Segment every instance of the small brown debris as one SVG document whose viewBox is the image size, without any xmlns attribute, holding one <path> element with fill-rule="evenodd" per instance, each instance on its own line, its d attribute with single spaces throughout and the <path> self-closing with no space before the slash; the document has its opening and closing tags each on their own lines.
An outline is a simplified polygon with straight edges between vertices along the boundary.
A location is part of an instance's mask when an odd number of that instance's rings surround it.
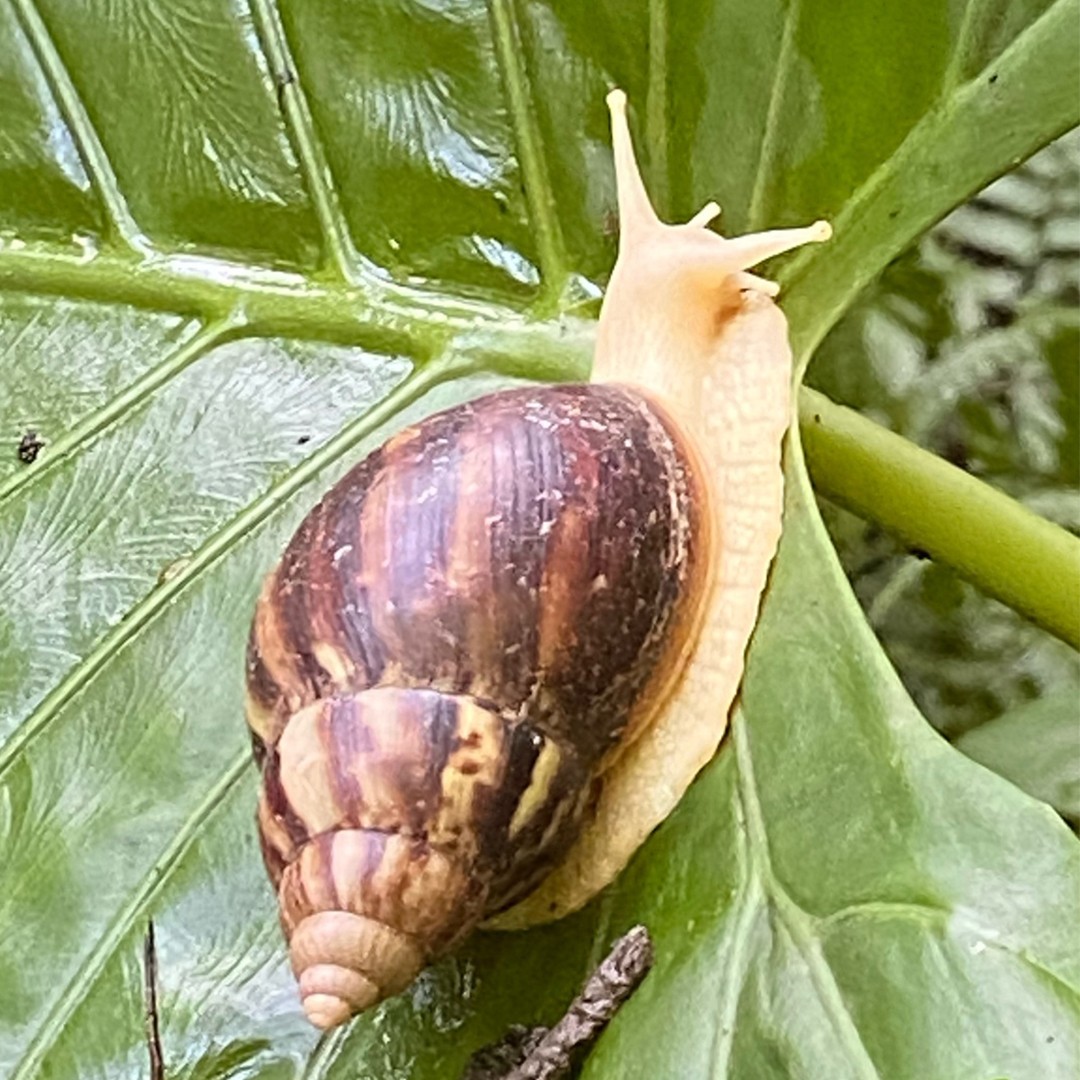
<svg viewBox="0 0 1080 1080">
<path fill-rule="evenodd" d="M 27 430 L 20 439 L 17 450 L 19 460 L 28 465 L 34 462 L 46 444 L 38 435 L 35 430 Z"/>
</svg>

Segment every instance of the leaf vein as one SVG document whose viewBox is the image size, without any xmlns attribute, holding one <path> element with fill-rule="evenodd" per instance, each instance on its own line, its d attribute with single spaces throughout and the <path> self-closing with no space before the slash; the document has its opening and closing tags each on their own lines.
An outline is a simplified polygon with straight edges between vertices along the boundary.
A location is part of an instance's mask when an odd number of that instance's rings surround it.
<svg viewBox="0 0 1080 1080">
<path fill-rule="evenodd" d="M 87 171 L 104 204 L 110 228 L 116 240 L 134 254 L 144 256 L 151 253 L 151 247 L 132 215 L 108 156 L 61 55 L 33 0 L 9 0 L 16 19 L 27 36 L 59 110 L 65 119 Z"/>
<path fill-rule="evenodd" d="M 747 215 L 747 233 L 761 228 L 766 185 L 773 173 L 778 153 L 777 136 L 791 67 L 795 33 L 801 15 L 801 0 L 790 0 L 785 20 L 767 109 L 765 126 L 760 146 L 759 157 Z"/>
<path fill-rule="evenodd" d="M 350 284 L 360 283 L 366 275 L 361 272 L 361 259 L 356 249 L 335 187 L 325 151 L 317 134 L 309 105 L 298 75 L 298 67 L 292 57 L 287 35 L 275 0 L 252 0 L 252 9 L 265 60 L 276 85 L 283 115 L 299 159 L 301 171 L 313 200 L 317 218 L 332 268 L 338 277 Z"/>
<path fill-rule="evenodd" d="M 668 150 L 667 114 L 668 106 L 668 0 L 649 0 L 649 25 L 648 78 L 646 100 L 646 139 L 652 161 L 651 178 L 654 204 L 669 211 L 670 184 Z"/>
<path fill-rule="evenodd" d="M 323 1080 L 338 1060 L 338 1052 L 345 1043 L 350 1030 L 348 1026 L 344 1025 L 323 1033 L 308 1059 L 300 1080 Z"/>
<path fill-rule="evenodd" d="M 0 750 L 0 780 L 32 741 L 42 734 L 61 712 L 62 708 L 106 667 L 114 655 L 167 610 L 180 592 L 216 563 L 315 476 L 354 447 L 359 440 L 439 383 L 461 374 L 461 368 L 452 364 L 431 364 L 404 381 L 381 402 L 342 429 L 340 433 L 290 471 L 207 540 L 177 574 L 149 593 L 81 659 L 39 704 Z"/>
<path fill-rule="evenodd" d="M 956 40 L 956 44 L 943 80 L 943 96 L 953 90 L 962 80 L 963 70 L 971 55 L 977 20 L 977 9 L 980 5 L 980 0 L 966 0 Z"/>
<path fill-rule="evenodd" d="M 999 941 L 987 941 L 987 947 L 994 951 L 1004 953 L 1012 957 L 1068 997 L 1076 1006 L 1080 1007 L 1080 986 L 1074 984 L 1028 953 L 1013 947 L 1007 943 Z"/>
<path fill-rule="evenodd" d="M 738 823 L 737 834 L 741 841 L 735 853 L 740 887 L 735 906 L 734 921 L 730 936 L 731 944 L 726 967 L 724 985 L 715 1022 L 709 1055 L 711 1077 L 715 1080 L 727 1080 L 730 1074 L 730 1064 L 737 1011 L 748 973 L 750 957 L 750 941 L 757 917 L 762 910 L 764 897 L 760 877 L 752 870 L 749 850 L 749 839 L 745 814 L 737 786 L 732 801 L 732 811 Z"/>
<path fill-rule="evenodd" d="M 495 303 L 442 295 L 418 288 L 368 280 L 361 289 L 336 281 L 309 283 L 297 275 L 252 272 L 250 266 L 215 257 L 184 255 L 147 260 L 133 275 L 130 261 L 104 252 L 87 261 L 36 246 L 0 249 L 0 289 L 65 296 L 195 316 L 206 321 L 223 320 L 239 309 L 244 315 L 251 336 L 280 336 L 355 344 L 390 353 L 408 347 L 412 356 L 428 355 L 430 346 L 442 346 L 452 332 L 478 329 L 478 325 L 514 335 L 527 324 L 519 312 Z"/>
<path fill-rule="evenodd" d="M 820 925 L 824 928 L 831 928 L 844 922 L 862 918 L 898 919 L 929 924 L 947 922 L 953 914 L 947 909 L 923 903 L 871 901 L 864 903 L 854 904 L 836 911 L 820 920 Z"/>
<path fill-rule="evenodd" d="M 779 920 L 789 933 L 806 966 L 819 1001 L 832 1026 L 837 1042 L 846 1054 L 858 1076 L 865 1080 L 881 1080 L 880 1075 L 863 1042 L 854 1019 L 847 1007 L 841 991 L 813 933 L 814 919 L 792 899 L 776 876 L 771 863 L 767 831 L 757 791 L 745 717 L 738 712 L 731 724 L 735 753 L 739 795 L 748 826 L 747 833 L 752 859 Z"/>
<path fill-rule="evenodd" d="M 507 95 L 530 217 L 536 231 L 543 288 L 540 315 L 555 312 L 567 276 L 565 246 L 557 216 L 554 193 L 544 161 L 544 149 L 537 121 L 528 74 L 522 56 L 522 44 L 514 0 L 486 0 L 493 33 L 495 54 Z"/>
<path fill-rule="evenodd" d="M 65 1026 L 123 940 L 149 905 L 169 881 L 173 872 L 194 841 L 199 830 L 221 805 L 248 768 L 251 759 L 246 747 L 232 761 L 207 794 L 183 823 L 138 885 L 127 903 L 110 922 L 56 1002 L 15 1068 L 10 1080 L 30 1080 Z"/>
<path fill-rule="evenodd" d="M 243 325 L 239 319 L 220 321 L 202 328 L 175 349 L 161 362 L 104 404 L 83 418 L 61 436 L 50 443 L 32 468 L 21 470 L 0 485 L 0 505 L 28 485 L 37 481 L 57 464 L 78 451 L 87 442 L 121 420 L 146 399 L 178 375 L 192 363 L 239 331 Z"/>
</svg>

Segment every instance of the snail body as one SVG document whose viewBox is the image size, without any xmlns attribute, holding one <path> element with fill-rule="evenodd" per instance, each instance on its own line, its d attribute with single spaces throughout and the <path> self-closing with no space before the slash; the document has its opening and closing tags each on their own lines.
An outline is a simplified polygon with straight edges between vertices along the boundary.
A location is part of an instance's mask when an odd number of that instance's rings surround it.
<svg viewBox="0 0 1080 1080">
<path fill-rule="evenodd" d="M 408 985 L 428 962 L 452 948 L 485 919 L 503 926 L 526 925 L 573 911 L 613 877 L 652 828 L 667 814 L 721 739 L 781 524 L 780 443 L 790 418 L 790 360 L 783 317 L 768 297 L 775 290 L 744 268 L 827 232 L 822 226 L 726 240 L 706 230 L 711 207 L 685 226 L 663 225 L 652 212 L 633 158 L 622 94 L 610 95 L 621 222 L 620 254 L 602 310 L 592 383 L 501 391 L 435 415 L 392 438 L 347 474 L 306 518 L 263 588 L 252 626 L 247 665 L 247 717 L 263 779 L 258 818 L 263 849 L 307 1015 L 319 1027 L 331 1027 Z"/>
</svg>

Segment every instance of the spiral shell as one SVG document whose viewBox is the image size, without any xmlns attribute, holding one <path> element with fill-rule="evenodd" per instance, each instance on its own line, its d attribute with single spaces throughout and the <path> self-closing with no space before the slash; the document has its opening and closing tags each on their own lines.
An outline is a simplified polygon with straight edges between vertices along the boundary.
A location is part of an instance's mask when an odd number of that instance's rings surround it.
<svg viewBox="0 0 1080 1080">
<path fill-rule="evenodd" d="M 563 855 L 577 832 L 597 777 L 642 729 L 669 684 L 705 593 L 702 577 L 709 565 L 706 493 L 672 419 L 639 392 L 613 386 L 575 385 L 499 392 L 439 414 L 391 439 L 348 474 L 307 517 L 263 588 L 249 643 L 247 716 L 264 777 L 259 822 L 266 865 L 278 890 L 282 919 L 308 1017 L 325 1028 L 401 989 L 432 959 L 452 947 L 484 917 L 526 895 Z"/>
</svg>

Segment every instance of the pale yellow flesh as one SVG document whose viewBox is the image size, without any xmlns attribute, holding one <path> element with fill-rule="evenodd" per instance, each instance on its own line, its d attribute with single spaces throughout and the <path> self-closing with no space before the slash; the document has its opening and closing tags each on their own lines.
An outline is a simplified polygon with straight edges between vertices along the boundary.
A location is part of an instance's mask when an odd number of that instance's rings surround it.
<svg viewBox="0 0 1080 1080">
<path fill-rule="evenodd" d="M 791 358 L 785 318 L 772 301 L 777 286 L 746 271 L 766 258 L 831 234 L 824 221 L 804 229 L 777 230 L 726 240 L 706 228 L 720 210 L 711 202 L 686 225 L 662 224 L 653 210 L 636 165 L 626 119 L 625 94 L 615 90 L 609 95 L 620 214 L 619 254 L 600 315 L 592 381 L 630 384 L 662 402 L 692 443 L 711 489 L 716 544 L 710 593 L 685 672 L 648 727 L 606 773 L 597 810 L 564 861 L 531 896 L 486 925 L 500 929 L 515 929 L 559 918 L 579 908 L 620 872 L 644 839 L 670 813 L 698 772 L 716 754 L 743 671 L 744 657 L 781 530 L 782 498 L 781 443 L 791 419 Z"/>
</svg>

